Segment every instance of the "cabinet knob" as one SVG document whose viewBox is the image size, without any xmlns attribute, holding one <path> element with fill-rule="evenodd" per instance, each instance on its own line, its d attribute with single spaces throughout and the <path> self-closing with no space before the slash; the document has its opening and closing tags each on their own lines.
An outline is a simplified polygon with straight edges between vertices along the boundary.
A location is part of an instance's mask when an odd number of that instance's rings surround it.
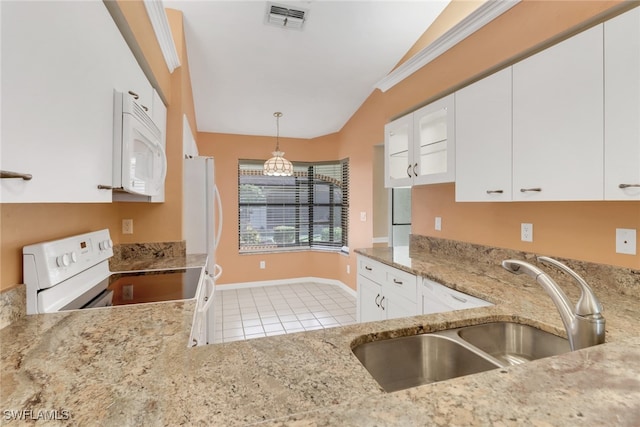
<svg viewBox="0 0 640 427">
<path fill-rule="evenodd" d="M 502 190 L 486 190 L 486 193 L 489 194 L 501 194 L 505 192 Z"/>
<path fill-rule="evenodd" d="M 635 187 L 640 187 L 640 184 L 619 184 L 619 188 L 622 189 L 630 188 Z"/>
<path fill-rule="evenodd" d="M 524 193 L 525 192 L 540 192 L 543 190 L 540 188 L 522 188 L 521 187 L 520 192 Z"/>
</svg>

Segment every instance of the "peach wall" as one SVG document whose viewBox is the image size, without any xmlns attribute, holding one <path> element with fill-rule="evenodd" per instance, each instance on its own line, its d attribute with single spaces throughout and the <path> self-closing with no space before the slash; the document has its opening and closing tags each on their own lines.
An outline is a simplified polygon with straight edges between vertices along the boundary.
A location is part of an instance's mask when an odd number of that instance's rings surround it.
<svg viewBox="0 0 640 427">
<path fill-rule="evenodd" d="M 198 132 L 197 143 L 200 155 L 214 157 L 216 182 L 222 199 L 224 224 L 216 260 L 223 268 L 223 274 L 218 284 L 258 281 L 312 276 L 331 279 L 338 279 L 344 256 L 339 254 L 314 251 L 304 251 L 273 254 L 238 254 L 238 187 L 237 168 L 239 159 L 258 159 L 265 160 L 270 157 L 275 145 L 275 137 L 247 136 Z M 338 136 L 334 134 L 310 140 L 287 138 L 280 138 L 280 148 L 286 152 L 285 157 L 292 161 L 321 161 L 338 159 Z M 266 270 L 259 269 L 259 263 L 263 259 L 266 263 Z"/>
<path fill-rule="evenodd" d="M 135 35 L 145 57 L 152 67 L 154 75 L 169 100 L 167 122 L 167 144 L 168 170 L 166 190 L 166 202 L 161 204 L 136 203 L 86 204 L 0 204 L 0 236 L 1 242 L 0 261 L 0 291 L 11 288 L 22 282 L 22 247 L 27 244 L 64 237 L 108 227 L 115 243 L 136 242 L 173 241 L 182 239 L 181 221 L 182 207 L 182 115 L 186 113 L 194 124 L 195 117 L 189 73 L 182 70 L 187 69 L 181 13 L 168 11 L 168 15 L 175 35 L 180 39 L 179 52 L 184 65 L 170 74 L 151 29 L 151 25 L 142 2 L 119 1 L 118 5 Z M 121 235 L 121 222 L 123 218 L 134 218 L 134 235 Z M 168 217 L 177 221 L 167 221 Z"/>
</svg>

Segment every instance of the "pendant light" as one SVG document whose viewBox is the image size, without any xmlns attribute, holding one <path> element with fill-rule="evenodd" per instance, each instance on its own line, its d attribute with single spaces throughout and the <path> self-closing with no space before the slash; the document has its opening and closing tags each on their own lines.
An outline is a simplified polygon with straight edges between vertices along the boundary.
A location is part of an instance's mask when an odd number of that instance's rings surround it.
<svg viewBox="0 0 640 427">
<path fill-rule="evenodd" d="M 273 176 L 291 176 L 293 173 L 293 167 L 290 161 L 284 158 L 284 152 L 279 151 L 279 119 L 283 114 L 280 112 L 275 112 L 277 133 L 276 140 L 276 148 L 274 152 L 272 152 L 273 157 L 269 159 L 264 163 L 263 172 L 264 175 Z"/>
</svg>

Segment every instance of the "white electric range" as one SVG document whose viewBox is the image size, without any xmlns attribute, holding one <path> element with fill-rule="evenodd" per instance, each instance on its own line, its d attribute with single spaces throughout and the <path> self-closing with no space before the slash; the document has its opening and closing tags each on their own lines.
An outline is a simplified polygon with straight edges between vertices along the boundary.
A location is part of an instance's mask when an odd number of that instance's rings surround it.
<svg viewBox="0 0 640 427">
<path fill-rule="evenodd" d="M 197 302 L 188 346 L 203 345 L 210 341 L 208 337 L 214 330 L 212 309 L 215 289 L 213 278 L 201 267 L 190 267 L 155 270 L 143 270 L 113 273 L 109 269 L 109 260 L 114 254 L 108 228 L 97 231 L 23 247 L 23 271 L 27 294 L 27 314 L 51 313 L 69 310 L 79 310 L 106 307 L 115 308 L 126 305 L 177 301 L 193 299 Z"/>
</svg>

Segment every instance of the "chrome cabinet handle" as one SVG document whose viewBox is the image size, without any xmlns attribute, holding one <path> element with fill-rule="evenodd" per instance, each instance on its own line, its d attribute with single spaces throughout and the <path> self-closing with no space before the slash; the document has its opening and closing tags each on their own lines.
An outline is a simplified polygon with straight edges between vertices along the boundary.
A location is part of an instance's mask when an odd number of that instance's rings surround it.
<svg viewBox="0 0 640 427">
<path fill-rule="evenodd" d="M 132 91 L 128 91 L 129 94 L 134 97 L 135 100 L 138 100 L 139 99 L 139 95 L 136 93 Z"/>
<path fill-rule="evenodd" d="M 522 188 L 521 187 L 520 192 L 540 192 L 543 190 L 540 188 Z"/>
<path fill-rule="evenodd" d="M 411 167 L 410 163 L 407 168 L 407 174 L 410 179 L 412 176 L 410 172 Z"/>
<path fill-rule="evenodd" d="M 486 193 L 489 194 L 495 194 L 493 193 L 501 194 L 505 192 L 502 190 L 486 190 Z"/>
<path fill-rule="evenodd" d="M 416 169 L 418 165 L 418 163 L 415 163 L 413 167 L 413 172 L 416 177 L 418 176 L 417 171 L 416 173 Z"/>
<path fill-rule="evenodd" d="M 467 301 L 467 299 L 451 294 L 450 295 L 451 297 L 456 300 L 461 302 L 466 303 Z"/>
<path fill-rule="evenodd" d="M 33 179 L 31 174 L 27 174 L 2 170 L 1 172 L 0 170 L 0 178 L 20 178 L 26 181 Z"/>
<path fill-rule="evenodd" d="M 382 310 L 385 310 L 385 308 L 383 304 L 382 304 L 385 298 L 384 296 L 383 296 L 380 302 L 380 308 L 381 306 Z"/>
<path fill-rule="evenodd" d="M 395 278 L 394 277 L 393 282 L 396 284 L 402 285 L 403 283 L 403 281 L 398 280 Z"/>
<path fill-rule="evenodd" d="M 619 184 L 619 188 L 623 189 L 628 188 L 636 187 L 640 187 L 640 184 Z"/>
<path fill-rule="evenodd" d="M 378 294 L 375 299 L 375 302 L 378 307 L 380 307 L 380 303 L 378 303 L 378 299 L 380 296 L 380 294 Z"/>
<path fill-rule="evenodd" d="M 365 266 L 365 269 L 368 271 L 372 271 L 372 268 L 368 266 Z"/>
</svg>

